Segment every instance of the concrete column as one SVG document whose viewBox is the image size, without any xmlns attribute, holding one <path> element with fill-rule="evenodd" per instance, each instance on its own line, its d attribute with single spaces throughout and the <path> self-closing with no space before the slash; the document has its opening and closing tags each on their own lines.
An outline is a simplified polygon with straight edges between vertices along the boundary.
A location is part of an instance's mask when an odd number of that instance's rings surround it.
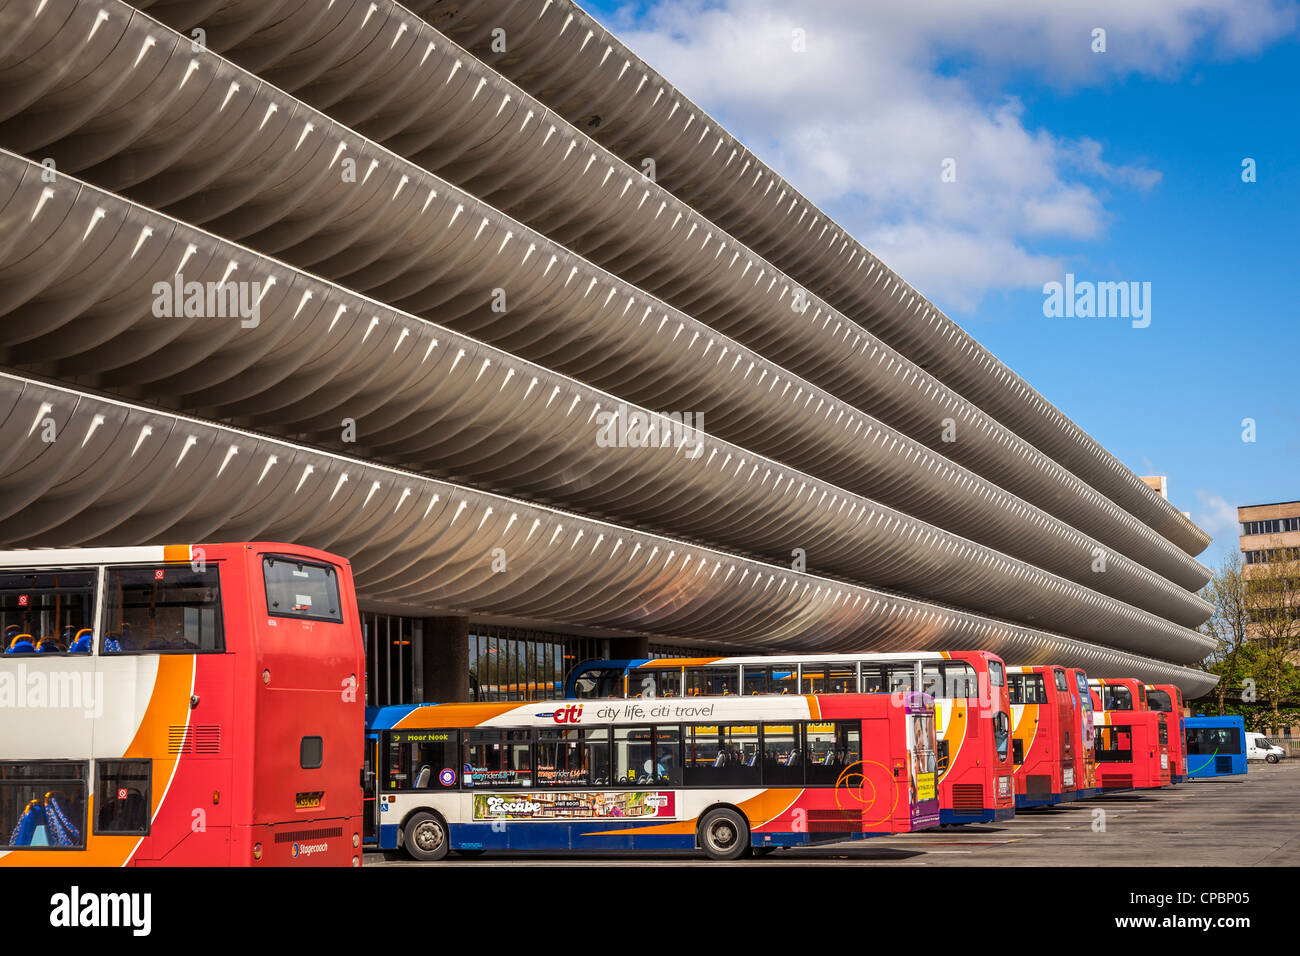
<svg viewBox="0 0 1300 956">
<path fill-rule="evenodd" d="M 468 618 L 456 616 L 426 618 L 422 620 L 423 688 L 425 702 L 465 702 L 471 700 L 469 676 Z"/>
<path fill-rule="evenodd" d="M 649 648 L 649 638 L 645 636 L 632 636 L 634 637 L 614 638 L 609 639 L 610 659 L 629 659 L 646 658 L 650 657 Z"/>
</svg>

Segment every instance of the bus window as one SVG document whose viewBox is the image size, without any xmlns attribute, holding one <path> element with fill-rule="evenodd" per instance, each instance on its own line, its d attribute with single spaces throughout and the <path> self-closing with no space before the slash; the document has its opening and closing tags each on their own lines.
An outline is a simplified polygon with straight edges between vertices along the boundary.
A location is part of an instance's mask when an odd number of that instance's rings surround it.
<svg viewBox="0 0 1300 956">
<path fill-rule="evenodd" d="M 619 786 L 625 786 L 650 783 L 651 771 L 653 764 L 653 727 L 619 727 L 614 729 L 614 779 Z"/>
<path fill-rule="evenodd" d="M 1104 710 L 1133 710 L 1133 704 L 1131 691 L 1128 687 L 1121 685 L 1108 685 L 1103 685 L 1103 692 L 1102 697 Z"/>
<path fill-rule="evenodd" d="M 1039 704 L 1046 703 L 1046 695 L 1045 684 L 1042 676 L 1035 674 L 1010 674 L 1008 678 L 1008 685 L 1009 703 L 1014 704 Z"/>
<path fill-rule="evenodd" d="M 856 693 L 858 683 L 855 664 L 851 663 L 827 665 L 826 678 L 826 688 L 823 693 L 835 694 Z"/>
<path fill-rule="evenodd" d="M 588 760 L 594 754 L 599 758 L 608 754 L 608 733 L 604 730 L 589 730 L 578 728 L 542 728 L 537 731 L 535 762 L 538 787 L 560 787 L 589 786 L 594 775 Z M 608 767 L 601 767 L 599 775 L 604 777 Z"/>
<path fill-rule="evenodd" d="M 150 835 L 152 760 L 148 759 L 96 760 L 96 816 L 94 834 Z"/>
<path fill-rule="evenodd" d="M 797 693 L 798 687 L 795 664 L 778 664 L 773 666 L 745 665 L 743 672 L 743 685 L 745 695 L 775 695 Z"/>
<path fill-rule="evenodd" d="M 501 788 L 530 787 L 532 783 L 529 731 L 472 730 L 465 733 L 463 751 L 464 756 L 462 778 L 463 786 L 477 788 Z"/>
<path fill-rule="evenodd" d="M 636 670 L 629 673 L 629 696 L 650 698 L 661 697 L 682 697 L 682 668 L 666 668 L 650 670 Z"/>
<path fill-rule="evenodd" d="M 342 622 L 342 613 L 337 572 L 332 566 L 312 564 L 276 556 L 267 556 L 263 560 L 267 613 L 272 616 L 335 622 Z"/>
<path fill-rule="evenodd" d="M 911 664 L 893 664 L 886 667 L 886 677 L 887 685 L 886 689 L 890 692 L 909 691 L 914 691 L 915 667 Z"/>
<path fill-rule="evenodd" d="M 739 786 L 754 786 L 759 783 L 761 771 L 758 755 L 758 726 L 717 726 L 693 725 L 686 727 L 684 779 L 685 786 L 716 787 Z"/>
<path fill-rule="evenodd" d="M 1234 727 L 1202 728 L 1189 728 L 1186 732 L 1187 754 L 1192 755 L 1212 755 L 1239 754 L 1242 750 L 1240 732 Z"/>
<path fill-rule="evenodd" d="M 826 665 L 818 663 L 810 663 L 801 665 L 801 694 L 826 694 Z"/>
<path fill-rule="evenodd" d="M 620 698 L 624 696 L 623 685 L 624 670 L 613 668 L 593 668 L 583 672 L 574 679 L 577 698 L 594 699 Z"/>
<path fill-rule="evenodd" d="M 32 570 L 0 573 L 0 631 L 3 635 L 3 645 L 0 650 L 4 655 L 90 653 L 97 572 L 91 570 L 69 571 Z"/>
<path fill-rule="evenodd" d="M 1150 709 L 1162 712 L 1172 712 L 1172 706 L 1170 696 L 1167 692 L 1160 690 L 1147 691 L 1147 699 L 1149 703 Z"/>
<path fill-rule="evenodd" d="M 677 726 L 655 727 L 654 735 L 655 747 L 655 784 L 659 786 L 680 786 L 682 777 L 680 753 L 681 748 L 680 731 Z"/>
<path fill-rule="evenodd" d="M 998 687 L 1004 686 L 1004 669 L 1001 661 L 993 660 L 988 660 L 988 666 L 991 686 Z"/>
<path fill-rule="evenodd" d="M 973 667 L 968 664 L 960 662 L 948 662 L 943 664 L 944 684 L 944 692 L 941 696 L 948 698 L 979 698 L 977 675 Z"/>
<path fill-rule="evenodd" d="M 1057 668 L 1053 672 L 1055 677 L 1055 681 L 1057 690 L 1064 692 L 1068 691 L 1068 686 L 1065 673 L 1063 669 Z"/>
<path fill-rule="evenodd" d="M 728 666 L 726 667 L 710 667 L 688 668 L 685 672 L 686 694 L 690 696 L 720 696 L 733 695 L 738 692 L 738 666 Z"/>
<path fill-rule="evenodd" d="M 1076 682 L 1081 701 L 1086 705 L 1091 700 L 1087 674 L 1079 670 L 1076 674 Z"/>
<path fill-rule="evenodd" d="M 940 668 L 938 664 L 924 664 L 922 671 L 922 692 L 938 697 L 942 695 Z"/>
<path fill-rule="evenodd" d="M 764 786 L 802 786 L 804 764 L 799 750 L 797 728 L 792 724 L 763 724 L 763 734 L 762 781 Z"/>
<path fill-rule="evenodd" d="M 834 722 L 811 722 L 806 725 L 805 736 L 805 752 L 807 756 L 807 782 L 808 786 L 825 785 L 835 785 L 846 768 L 861 760 L 861 738 L 860 721 L 838 721 Z"/>
<path fill-rule="evenodd" d="M 1132 758 L 1132 731 L 1128 727 L 1105 725 L 1095 728 L 1095 753 L 1098 762 L 1130 762 Z"/>
<path fill-rule="evenodd" d="M 863 693 L 877 693 L 886 691 L 886 684 L 882 669 L 879 665 L 863 663 L 861 667 L 861 687 Z"/>
<path fill-rule="evenodd" d="M 190 564 L 141 567 L 111 567 L 107 569 L 102 654 L 141 652 L 223 652 L 224 642 L 218 568 L 212 564 L 197 572 Z"/>
<path fill-rule="evenodd" d="M 82 762 L 64 761 L 0 762 L 0 849 L 85 848 L 86 765 Z"/>
<path fill-rule="evenodd" d="M 456 731 L 418 731 L 396 731 L 388 734 L 388 761 L 385 789 L 447 789 L 456 785 L 457 744 Z"/>
</svg>

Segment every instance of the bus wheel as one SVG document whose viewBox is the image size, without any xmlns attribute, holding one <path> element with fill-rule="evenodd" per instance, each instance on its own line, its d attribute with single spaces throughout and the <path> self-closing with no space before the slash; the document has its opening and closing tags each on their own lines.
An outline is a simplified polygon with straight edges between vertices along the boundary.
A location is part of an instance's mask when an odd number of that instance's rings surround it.
<svg viewBox="0 0 1300 956">
<path fill-rule="evenodd" d="M 413 815 L 406 824 L 404 831 L 404 847 L 413 858 L 420 861 L 437 861 L 446 858 L 450 848 L 446 827 L 442 819 L 435 814 L 424 812 L 420 812 Z"/>
<path fill-rule="evenodd" d="M 734 860 L 742 856 L 749 847 L 749 830 L 743 818 L 735 811 L 724 808 L 718 808 L 707 813 L 701 822 L 699 830 L 700 842 L 709 858 L 716 860 Z"/>
</svg>

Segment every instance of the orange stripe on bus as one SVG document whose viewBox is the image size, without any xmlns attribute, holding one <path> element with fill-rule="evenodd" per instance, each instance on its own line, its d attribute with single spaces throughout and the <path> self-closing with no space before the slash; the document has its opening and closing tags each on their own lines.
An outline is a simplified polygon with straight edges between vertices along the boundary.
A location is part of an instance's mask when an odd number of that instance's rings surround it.
<svg viewBox="0 0 1300 956">
<path fill-rule="evenodd" d="M 653 669 L 667 667 L 674 669 L 682 667 L 695 667 L 711 665 L 725 658 L 719 657 L 697 657 L 689 658 L 654 659 L 638 665 L 634 669 Z"/>
<path fill-rule="evenodd" d="M 472 727 L 525 705 L 530 702 L 512 701 L 504 702 L 449 704 L 435 705 L 431 707 L 419 707 L 395 723 L 393 729 L 456 728 Z M 569 702 L 541 700 L 534 703 L 540 708 L 554 708 L 557 703 L 562 706 Z"/>
<path fill-rule="evenodd" d="M 191 547 L 188 545 L 172 545 L 168 546 L 164 546 L 164 562 L 190 562 L 191 558 Z"/>
</svg>

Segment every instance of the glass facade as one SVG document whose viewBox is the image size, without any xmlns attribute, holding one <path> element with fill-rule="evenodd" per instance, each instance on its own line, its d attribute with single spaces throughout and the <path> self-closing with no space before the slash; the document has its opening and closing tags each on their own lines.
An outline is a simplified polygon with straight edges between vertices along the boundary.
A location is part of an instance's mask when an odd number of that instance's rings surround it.
<svg viewBox="0 0 1300 956">
<path fill-rule="evenodd" d="M 610 639 L 589 638 L 521 628 L 479 624 L 470 621 L 468 640 L 469 700 L 482 702 L 557 699 L 564 697 L 564 678 L 579 662 L 611 657 Z M 419 618 L 363 612 L 361 616 L 366 659 L 366 705 L 371 706 L 401 705 L 425 702 L 424 621 Z M 709 652 L 693 648 L 651 644 L 649 657 L 701 655 Z"/>
</svg>

